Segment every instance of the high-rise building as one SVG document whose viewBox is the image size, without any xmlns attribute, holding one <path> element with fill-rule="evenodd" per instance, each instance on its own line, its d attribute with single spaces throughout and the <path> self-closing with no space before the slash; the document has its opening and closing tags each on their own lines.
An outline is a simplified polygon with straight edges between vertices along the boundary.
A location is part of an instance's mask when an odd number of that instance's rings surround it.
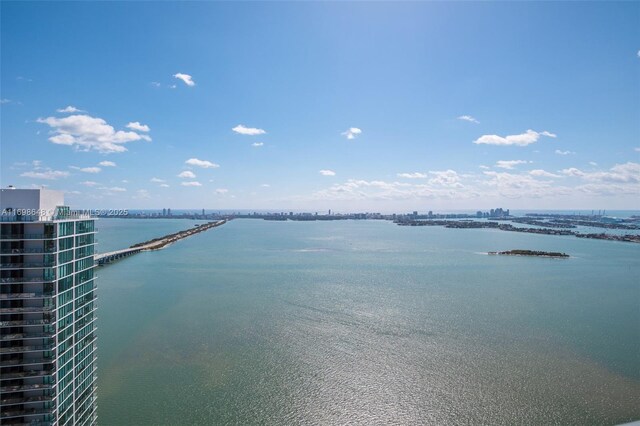
<svg viewBox="0 0 640 426">
<path fill-rule="evenodd" d="M 90 216 L 72 212 L 64 205 L 63 192 L 40 189 L 2 189 L 0 195 L 0 326 L 0 423 L 4 425 L 27 424 L 50 425 L 91 425 L 96 423 L 96 287 L 94 273 L 94 220 Z"/>
</svg>

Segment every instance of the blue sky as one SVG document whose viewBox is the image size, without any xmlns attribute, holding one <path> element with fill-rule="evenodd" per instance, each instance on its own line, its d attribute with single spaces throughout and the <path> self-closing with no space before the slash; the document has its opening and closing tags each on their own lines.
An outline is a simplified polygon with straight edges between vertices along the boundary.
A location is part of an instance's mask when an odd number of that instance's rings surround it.
<svg viewBox="0 0 640 426">
<path fill-rule="evenodd" d="M 250 209 L 362 211 L 420 211 L 489 208 L 640 209 L 640 3 L 515 2 L 467 3 L 347 3 L 1 2 L 1 185 L 66 190 L 68 204 L 79 207 Z"/>
</svg>

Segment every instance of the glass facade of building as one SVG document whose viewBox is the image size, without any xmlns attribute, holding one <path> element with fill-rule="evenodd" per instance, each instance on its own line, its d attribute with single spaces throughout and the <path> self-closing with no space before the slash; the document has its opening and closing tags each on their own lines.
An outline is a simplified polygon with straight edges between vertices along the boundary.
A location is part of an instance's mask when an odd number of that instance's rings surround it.
<svg viewBox="0 0 640 426">
<path fill-rule="evenodd" d="M 96 423 L 96 298 L 94 253 L 95 235 L 94 220 L 84 216 L 73 216 L 65 206 L 60 206 L 54 216 L 48 218 L 11 216 L 3 215 L 0 225 L 0 373 L 0 424 L 91 425 Z"/>
</svg>

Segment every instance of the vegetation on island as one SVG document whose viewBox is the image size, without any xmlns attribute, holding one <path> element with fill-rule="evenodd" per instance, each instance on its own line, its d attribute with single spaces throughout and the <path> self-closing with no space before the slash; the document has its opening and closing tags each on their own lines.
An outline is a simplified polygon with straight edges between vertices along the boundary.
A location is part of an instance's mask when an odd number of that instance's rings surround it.
<svg viewBox="0 0 640 426">
<path fill-rule="evenodd" d="M 552 257 L 554 258 L 566 258 L 570 257 L 568 254 L 559 252 L 552 252 L 529 250 L 516 249 L 514 250 L 495 252 L 496 251 L 488 252 L 488 254 L 493 255 L 505 255 L 528 256 Z"/>
</svg>

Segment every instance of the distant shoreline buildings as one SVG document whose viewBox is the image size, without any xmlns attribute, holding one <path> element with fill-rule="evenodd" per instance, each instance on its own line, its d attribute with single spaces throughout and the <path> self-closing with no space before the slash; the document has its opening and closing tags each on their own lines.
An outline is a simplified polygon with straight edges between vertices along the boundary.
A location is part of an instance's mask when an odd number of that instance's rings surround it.
<svg viewBox="0 0 640 426">
<path fill-rule="evenodd" d="M 291 211 L 269 212 L 232 212 L 228 213 L 212 212 L 207 213 L 204 208 L 199 211 L 191 210 L 183 210 L 178 213 L 172 213 L 171 207 L 156 211 L 152 210 L 130 211 L 127 215 L 118 214 L 117 217 L 132 218 L 158 218 L 199 219 L 204 220 L 226 218 L 261 218 L 269 220 L 334 220 L 357 219 L 377 219 L 396 220 L 400 218 L 414 219 L 452 219 L 475 218 L 502 218 L 510 216 L 509 209 L 498 208 L 483 212 L 479 211 L 474 214 L 460 213 L 434 213 L 430 211 L 425 214 L 420 214 L 416 211 L 404 214 L 400 213 L 384 214 L 377 212 L 351 213 L 332 213 L 330 208 L 327 214 L 316 212 L 295 212 Z M 96 215 L 105 218 L 117 216 L 109 213 Z"/>
<path fill-rule="evenodd" d="M 359 213 L 337 214 L 328 209 L 328 214 L 305 212 L 233 212 L 227 213 L 215 212 L 207 213 L 203 208 L 201 212 L 183 211 L 178 214 L 170 214 L 172 209 L 164 209 L 160 212 L 150 211 L 130 212 L 123 218 L 136 219 L 162 218 L 204 220 L 260 219 L 270 221 L 323 221 L 346 220 L 388 220 L 402 226 L 443 226 L 447 228 L 466 229 L 478 229 L 483 228 L 507 231 L 562 236 L 574 236 L 582 238 L 640 243 L 640 234 L 610 234 L 603 232 L 575 232 L 569 228 L 585 227 L 636 231 L 640 230 L 640 217 L 634 216 L 624 219 L 603 216 L 600 210 L 597 215 L 593 210 L 591 215 L 546 213 L 529 213 L 522 216 L 512 216 L 509 209 L 495 208 L 488 211 L 478 211 L 474 214 L 464 213 L 451 213 L 443 214 L 430 211 L 423 215 L 416 211 L 403 214 Z M 520 225 L 530 225 L 526 227 Z"/>
</svg>

